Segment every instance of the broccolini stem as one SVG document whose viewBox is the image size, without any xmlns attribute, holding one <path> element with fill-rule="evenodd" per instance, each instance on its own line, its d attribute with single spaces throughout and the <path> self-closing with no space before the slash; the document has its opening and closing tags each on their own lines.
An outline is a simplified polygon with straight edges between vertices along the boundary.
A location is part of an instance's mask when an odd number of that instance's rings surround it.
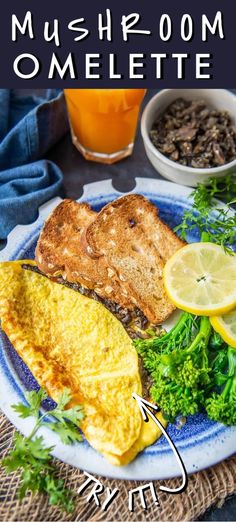
<svg viewBox="0 0 236 522">
<path fill-rule="evenodd" d="M 207 347 L 210 337 L 212 329 L 208 317 L 203 316 L 201 318 L 199 331 L 195 338 L 187 350 L 189 352 L 194 351 L 197 345 L 199 345 L 202 341 L 206 347 Z"/>
<path fill-rule="evenodd" d="M 158 351 L 159 348 L 163 349 L 164 347 L 171 350 L 176 347 L 177 344 L 182 345 L 185 339 L 188 343 L 189 342 L 192 330 L 195 320 L 194 316 L 187 312 L 183 312 L 180 318 L 174 327 L 170 331 L 159 337 L 152 338 L 148 339 L 140 339 L 134 340 L 135 346 L 139 349 L 146 349 L 150 348 L 155 351 Z"/>
<path fill-rule="evenodd" d="M 232 386 L 236 388 L 236 349 L 229 346 L 228 349 L 228 353 L 227 351 L 229 365 L 228 372 L 229 378 L 226 384 L 222 393 L 222 398 L 226 399 L 231 391 Z"/>
<path fill-rule="evenodd" d="M 190 315 L 188 312 L 183 312 L 180 318 L 174 327 L 168 332 L 159 339 L 160 341 L 164 342 L 171 338 L 175 338 L 185 330 L 186 324 L 189 320 L 191 316 Z"/>
<path fill-rule="evenodd" d="M 222 397 L 225 399 L 227 398 L 230 392 L 233 380 L 233 376 L 231 376 L 227 381 L 222 393 Z"/>
<path fill-rule="evenodd" d="M 230 346 L 228 346 L 228 352 L 227 352 L 229 364 L 229 368 L 228 372 L 230 376 L 234 376 L 236 373 L 236 349 Z"/>
</svg>

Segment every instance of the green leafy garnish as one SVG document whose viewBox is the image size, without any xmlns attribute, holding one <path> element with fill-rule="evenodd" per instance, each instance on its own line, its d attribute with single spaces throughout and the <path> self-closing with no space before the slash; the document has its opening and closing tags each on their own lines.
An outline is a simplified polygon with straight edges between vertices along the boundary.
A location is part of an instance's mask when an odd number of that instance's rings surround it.
<svg viewBox="0 0 236 522">
<path fill-rule="evenodd" d="M 20 417 L 25 418 L 26 418 L 32 415 L 36 417 L 37 418 L 39 418 L 40 412 L 41 402 L 47 398 L 47 396 L 46 392 L 42 389 L 41 389 L 37 392 L 33 391 L 27 392 L 25 393 L 25 397 L 28 403 L 28 405 L 21 403 L 12 406 L 12 409 L 20 414 Z"/>
<path fill-rule="evenodd" d="M 59 422 L 55 423 L 51 423 L 50 425 L 50 429 L 59 435 L 59 436 L 61 440 L 64 444 L 71 444 L 75 442 L 81 442 L 82 440 L 81 434 L 78 431 L 77 427 L 72 424 L 71 425 L 63 422 Z"/>
<path fill-rule="evenodd" d="M 198 184 L 197 188 L 194 191 L 194 196 L 195 202 L 199 208 L 208 207 L 208 208 L 214 205 L 214 198 L 221 199 L 228 203 L 232 203 L 236 195 L 236 175 L 229 174 L 222 178 L 209 178 L 207 185 L 203 184 Z"/>
<path fill-rule="evenodd" d="M 187 240 L 187 233 L 193 230 L 198 232 L 202 240 L 212 242 L 221 245 L 228 253 L 232 253 L 232 249 L 235 244 L 236 238 L 236 213 L 232 213 L 229 204 L 235 203 L 236 187 L 236 177 L 229 174 L 224 178 L 211 178 L 208 185 L 199 184 L 197 188 L 191 194 L 193 201 L 192 208 L 184 212 L 183 218 L 181 224 L 176 227 L 174 231 L 179 232 L 181 238 Z M 220 197 L 224 199 L 226 203 L 226 208 L 216 207 L 214 197 Z"/>
<path fill-rule="evenodd" d="M 33 415 L 36 419 L 36 423 L 30 435 L 26 438 L 17 432 L 14 437 L 14 445 L 5 459 L 3 459 L 2 464 L 9 473 L 17 470 L 21 470 L 21 484 L 19 492 L 19 498 L 22 499 L 28 491 L 44 493 L 48 495 L 49 504 L 58 506 L 68 512 L 73 511 L 74 505 L 72 492 L 65 488 L 64 481 L 57 478 L 56 474 L 56 470 L 52 460 L 51 453 L 55 447 L 46 447 L 42 436 L 35 436 L 38 430 L 42 425 L 46 426 L 58 434 L 63 443 L 70 444 L 83 440 L 78 430 L 79 423 L 84 417 L 82 409 L 79 405 L 72 408 L 65 409 L 71 400 L 70 390 L 64 389 L 58 400 L 57 406 L 51 410 L 41 414 L 40 409 L 42 405 L 42 401 L 46 399 L 47 395 L 42 388 L 38 392 L 32 391 L 25 394 L 29 405 L 21 404 L 13 405 L 13 409 L 20 414 L 23 419 Z M 46 422 L 45 417 L 53 416 L 53 422 Z"/>
</svg>

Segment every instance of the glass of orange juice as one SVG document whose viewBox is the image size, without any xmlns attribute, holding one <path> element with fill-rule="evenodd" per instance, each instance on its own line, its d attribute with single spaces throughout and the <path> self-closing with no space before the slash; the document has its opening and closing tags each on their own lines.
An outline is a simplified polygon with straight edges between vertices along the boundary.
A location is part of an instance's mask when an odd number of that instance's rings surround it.
<svg viewBox="0 0 236 522">
<path fill-rule="evenodd" d="M 145 89 L 64 89 L 66 99 L 73 143 L 86 159 L 100 162 L 110 164 L 122 159 L 132 154 L 140 106 L 145 93 Z"/>
</svg>

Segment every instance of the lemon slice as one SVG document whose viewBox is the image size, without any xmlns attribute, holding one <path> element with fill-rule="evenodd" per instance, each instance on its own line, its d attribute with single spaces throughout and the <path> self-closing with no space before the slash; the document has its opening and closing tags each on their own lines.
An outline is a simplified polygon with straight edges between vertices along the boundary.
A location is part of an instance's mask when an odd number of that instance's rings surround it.
<svg viewBox="0 0 236 522">
<path fill-rule="evenodd" d="M 164 269 L 164 282 L 167 294 L 172 302 L 179 308 L 194 314 L 212 316 L 221 315 L 231 310 L 236 307 L 236 254 L 230 255 L 226 254 L 221 246 L 210 243 L 203 243 L 193 243 L 185 246 L 176 252 L 167 262 Z"/>
<path fill-rule="evenodd" d="M 215 331 L 219 333 L 224 341 L 231 346 L 235 348 L 236 348 L 236 310 L 233 310 L 227 314 L 220 316 L 215 316 L 210 318 L 210 321 Z"/>
</svg>

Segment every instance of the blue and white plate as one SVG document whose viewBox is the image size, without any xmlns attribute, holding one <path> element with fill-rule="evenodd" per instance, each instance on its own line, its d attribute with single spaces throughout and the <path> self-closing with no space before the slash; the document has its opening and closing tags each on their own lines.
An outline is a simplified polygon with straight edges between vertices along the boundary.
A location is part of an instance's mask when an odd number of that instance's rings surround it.
<svg viewBox="0 0 236 522">
<path fill-rule="evenodd" d="M 72 446 L 62 444 L 55 433 L 46 428 L 42 428 L 41 432 L 48 446 L 55 445 L 53 455 L 63 461 L 74 466 L 92 473 L 114 478 L 145 480 L 164 479 L 180 475 L 180 471 L 173 453 L 164 437 L 137 457 L 132 463 L 125 467 L 115 467 L 110 464 L 85 441 Z M 202 413 L 188 418 L 185 426 L 180 429 L 173 425 L 169 426 L 168 431 L 180 453 L 188 473 L 192 473 L 215 464 L 236 452 L 236 427 L 229 428 L 211 421 Z M 22 419 L 12 410 L 11 405 L 24 400 L 24 393 L 26 389 L 37 388 L 37 383 L 28 369 L 8 341 L 4 333 L 0 331 L 0 407 L 17 429 L 26 435 L 30 433 L 34 424 L 34 418 Z M 180 222 L 184 210 L 191 206 L 190 189 L 172 183 L 151 179 L 137 178 L 134 193 L 141 193 L 146 196 L 158 206 L 161 218 L 172 228 Z M 40 208 L 39 216 L 36 222 L 27 226 L 18 226 L 10 233 L 6 247 L 0 253 L 0 261 L 30 258 L 34 258 L 34 251 L 38 236 L 45 219 L 56 205 L 60 202 L 60 198 L 55 198 Z M 83 195 L 79 200 L 89 202 L 95 210 L 99 210 L 103 205 L 122 195 L 114 189 L 110 180 L 90 184 L 85 186 Z M 200 238 L 191 236 L 188 241 L 195 241 Z"/>
</svg>

